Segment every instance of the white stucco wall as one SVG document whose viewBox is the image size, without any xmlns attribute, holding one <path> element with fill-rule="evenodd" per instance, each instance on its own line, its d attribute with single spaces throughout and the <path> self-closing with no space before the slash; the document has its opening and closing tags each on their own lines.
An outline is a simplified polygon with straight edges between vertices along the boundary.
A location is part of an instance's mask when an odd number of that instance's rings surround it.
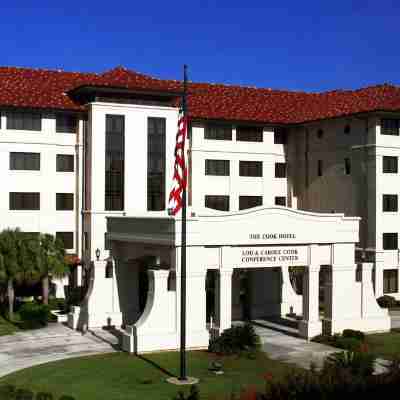
<svg viewBox="0 0 400 400">
<path fill-rule="evenodd" d="M 49 233 L 54 234 L 58 231 L 74 232 L 74 248 L 67 251 L 76 253 L 77 237 L 75 233 L 76 228 L 75 211 L 76 189 L 76 157 L 75 159 L 74 172 L 56 172 L 56 154 L 66 154 L 75 155 L 76 135 L 69 133 L 57 133 L 55 114 L 42 113 L 42 131 L 36 131 L 6 130 L 6 116 L 2 111 L 0 134 L 0 172 L 2 187 L 2 194 L 0 198 L 0 230 L 8 227 L 13 228 L 19 227 L 23 231 Z M 40 210 L 9 210 L 9 192 L 40 192 Z M 10 152 L 29 152 L 40 153 L 40 171 L 10 170 Z M 74 193 L 74 211 L 56 211 L 56 193 Z M 80 138 L 82 138 L 82 131 L 83 121 L 79 122 Z M 79 147 L 80 154 L 82 149 L 80 140 Z"/>
</svg>

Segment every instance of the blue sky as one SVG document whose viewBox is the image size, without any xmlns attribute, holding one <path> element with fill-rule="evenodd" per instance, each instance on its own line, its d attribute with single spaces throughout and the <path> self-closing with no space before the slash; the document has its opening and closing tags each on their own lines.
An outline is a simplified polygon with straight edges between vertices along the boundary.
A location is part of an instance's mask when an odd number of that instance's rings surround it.
<svg viewBox="0 0 400 400">
<path fill-rule="evenodd" d="M 1 7 L 0 44 L 3 65 L 100 72 L 118 65 L 163 78 L 181 79 L 181 70 L 184 63 L 189 64 L 189 76 L 191 80 L 297 90 L 318 91 L 340 88 L 353 88 L 387 82 L 400 84 L 400 22 L 400 2 L 387 0 L 256 1 L 216 0 L 159 1 L 125 0 L 114 1 L 90 0 L 70 1 L 38 0 L 14 0 L 9 2 L 3 2 Z"/>
</svg>

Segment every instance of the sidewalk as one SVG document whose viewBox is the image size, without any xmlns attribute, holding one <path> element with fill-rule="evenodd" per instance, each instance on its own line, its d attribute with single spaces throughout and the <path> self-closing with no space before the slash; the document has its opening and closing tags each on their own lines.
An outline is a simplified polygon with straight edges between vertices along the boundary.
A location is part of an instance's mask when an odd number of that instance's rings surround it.
<svg viewBox="0 0 400 400">
<path fill-rule="evenodd" d="M 0 336 L 0 377 L 21 369 L 48 362 L 69 358 L 116 351 L 117 345 L 117 339 L 106 332 L 88 332 L 84 335 L 61 324 L 52 324 L 42 329 L 20 332 L 13 335 Z"/>
</svg>

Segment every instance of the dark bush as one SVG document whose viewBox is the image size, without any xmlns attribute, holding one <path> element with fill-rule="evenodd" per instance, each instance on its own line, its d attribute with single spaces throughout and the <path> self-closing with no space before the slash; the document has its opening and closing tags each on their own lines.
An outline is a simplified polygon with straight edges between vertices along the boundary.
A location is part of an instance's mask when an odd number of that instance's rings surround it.
<svg viewBox="0 0 400 400">
<path fill-rule="evenodd" d="M 62 312 L 67 312 L 67 304 L 66 299 L 62 298 L 50 298 L 49 301 L 49 306 L 50 310 L 59 310 Z"/>
<path fill-rule="evenodd" d="M 0 386 L 0 399 L 11 399 L 15 398 L 16 389 L 15 386 L 11 385 L 4 385 Z"/>
<path fill-rule="evenodd" d="M 227 355 L 230 354 L 238 354 L 245 351 L 250 352 L 258 350 L 260 346 L 260 340 L 252 325 L 248 324 L 241 326 L 236 326 L 226 330 L 217 338 L 210 341 L 209 347 L 209 351 L 214 353 Z"/>
<path fill-rule="evenodd" d="M 391 296 L 385 295 L 378 298 L 377 301 L 380 307 L 385 308 L 390 308 L 395 307 L 397 303 L 395 298 Z"/>
<path fill-rule="evenodd" d="M 35 400 L 54 400 L 54 398 L 52 394 L 47 392 L 40 392 L 38 393 L 37 394 Z"/>
<path fill-rule="evenodd" d="M 330 372 L 336 374 L 343 371 L 343 370 L 347 370 L 352 376 L 365 377 L 372 375 L 374 368 L 375 357 L 371 354 L 366 353 L 357 351 L 357 352 L 350 351 L 344 352 L 334 353 L 327 357 L 323 368 L 325 372 Z"/>
<path fill-rule="evenodd" d="M 69 288 L 66 294 L 66 300 L 68 307 L 73 305 L 78 306 L 80 305 L 83 300 L 85 295 L 85 291 L 83 287 L 76 287 L 72 288 Z"/>
<path fill-rule="evenodd" d="M 362 343 L 362 341 L 353 337 L 341 337 L 336 340 L 336 341 L 334 345 L 339 348 L 351 351 L 359 351 Z"/>
<path fill-rule="evenodd" d="M 365 337 L 365 335 L 363 332 L 356 330 L 349 329 L 345 329 L 344 331 L 343 329 L 342 336 L 345 338 L 354 338 L 359 340 L 360 341 L 364 341 Z"/>
<path fill-rule="evenodd" d="M 32 328 L 37 327 L 41 325 L 47 325 L 50 317 L 50 311 L 49 306 L 43 304 L 39 304 L 34 302 L 29 302 L 21 306 L 19 313 L 23 322 L 23 327 L 28 328 Z"/>
<path fill-rule="evenodd" d="M 17 390 L 15 394 L 15 399 L 18 400 L 34 400 L 34 394 L 32 391 L 25 389 L 17 389 Z"/>
<path fill-rule="evenodd" d="M 198 387 L 195 385 L 194 385 L 190 387 L 190 391 L 186 398 L 186 396 L 185 395 L 183 391 L 179 391 L 175 397 L 174 396 L 173 400 L 200 400 L 200 393 Z"/>
<path fill-rule="evenodd" d="M 71 396 L 67 395 L 63 395 L 58 399 L 61 400 L 75 400 L 75 398 Z"/>
</svg>

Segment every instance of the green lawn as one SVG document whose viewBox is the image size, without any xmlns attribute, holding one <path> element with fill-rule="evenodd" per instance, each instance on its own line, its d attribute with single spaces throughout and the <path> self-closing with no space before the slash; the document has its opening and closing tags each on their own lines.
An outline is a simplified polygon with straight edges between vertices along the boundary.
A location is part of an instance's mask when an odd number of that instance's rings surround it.
<svg viewBox="0 0 400 400">
<path fill-rule="evenodd" d="M 366 342 L 368 345 L 370 351 L 379 357 L 390 359 L 400 356 L 400 331 L 392 331 L 387 333 L 376 334 L 366 335 Z"/>
<path fill-rule="evenodd" d="M 0 316 L 0 336 L 6 335 L 10 335 L 14 333 L 14 332 L 18 330 L 16 326 L 11 323 Z"/>
<path fill-rule="evenodd" d="M 8 383 L 38 391 L 48 391 L 59 396 L 63 394 L 73 395 L 77 400 L 119 400 L 126 399 L 133 400 L 137 399 L 144 400 L 172 399 L 181 388 L 165 382 L 169 374 L 178 375 L 179 367 L 179 352 L 163 352 L 138 357 L 122 353 L 117 353 L 72 359 L 50 363 L 17 372 L 0 379 L 0 384 Z M 188 352 L 188 375 L 200 378 L 199 388 L 202 398 L 214 398 L 223 399 L 228 398 L 232 392 L 238 392 L 247 385 L 253 385 L 263 388 L 265 384 L 264 377 L 265 373 L 271 373 L 274 379 L 278 379 L 293 368 L 279 362 L 268 359 L 266 355 L 261 352 L 254 361 L 246 357 L 235 357 L 223 358 L 225 375 L 216 375 L 208 371 L 208 367 L 211 360 L 216 359 L 212 355 L 204 351 Z"/>
</svg>

